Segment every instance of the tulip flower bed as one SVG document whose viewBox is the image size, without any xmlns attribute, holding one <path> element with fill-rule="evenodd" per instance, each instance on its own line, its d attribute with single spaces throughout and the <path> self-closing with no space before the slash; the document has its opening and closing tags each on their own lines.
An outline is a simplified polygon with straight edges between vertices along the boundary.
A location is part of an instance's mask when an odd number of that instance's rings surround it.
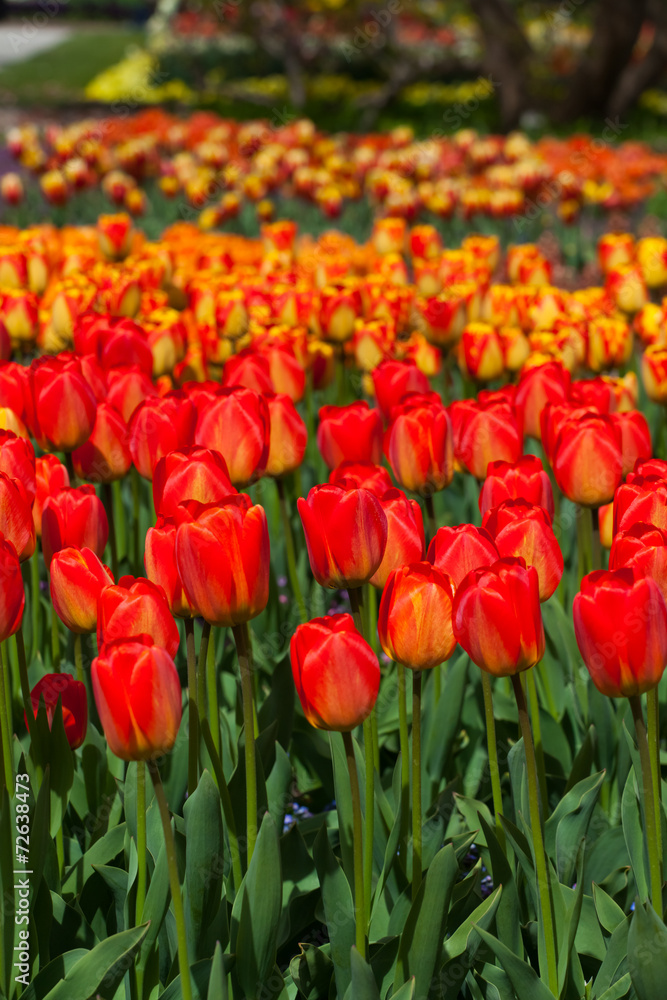
<svg viewBox="0 0 667 1000">
<path fill-rule="evenodd" d="M 379 219 L 367 246 L 339 233 L 303 238 L 292 221 L 266 224 L 261 241 L 173 226 L 151 243 L 122 215 L 101 217 L 96 227 L 3 229 L 0 250 L 0 528 L 1 606 L 0 990 L 8 999 L 257 1000 L 498 1000 L 653 1000 L 662 995 L 665 953 L 661 679 L 667 660 L 667 463 L 665 456 L 667 239 L 609 232 L 598 242 L 598 285 L 571 290 L 553 285 L 553 263 L 533 244 L 501 249 L 496 237 L 476 235 L 444 250 L 435 228 Z"/>
</svg>

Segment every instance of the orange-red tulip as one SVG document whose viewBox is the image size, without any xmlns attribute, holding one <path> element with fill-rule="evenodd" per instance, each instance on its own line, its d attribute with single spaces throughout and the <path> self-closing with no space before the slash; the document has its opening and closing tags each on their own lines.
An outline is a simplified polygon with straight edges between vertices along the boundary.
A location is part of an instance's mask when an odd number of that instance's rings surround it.
<svg viewBox="0 0 667 1000">
<path fill-rule="evenodd" d="M 379 607 L 378 630 L 381 645 L 388 656 L 407 667 L 416 670 L 433 668 L 450 657 L 456 645 L 452 623 L 452 613 L 454 590 L 450 579 L 428 562 L 415 562 L 392 571 L 388 578 Z"/>
<path fill-rule="evenodd" d="M 550 480 L 538 456 L 527 455 L 522 457 L 515 463 L 501 461 L 489 463 L 486 478 L 482 486 L 479 497 L 479 508 L 482 515 L 488 510 L 508 499 L 521 499 L 544 508 L 553 519 L 554 512 L 553 492 Z"/>
<path fill-rule="evenodd" d="M 100 483 L 109 483 L 122 478 L 129 472 L 132 461 L 128 440 L 129 433 L 125 419 L 108 403 L 103 402 L 98 404 L 94 428 L 88 440 L 73 452 L 72 458 L 75 471 L 79 478 Z"/>
<path fill-rule="evenodd" d="M 425 551 L 425 541 L 423 519 L 420 505 L 416 500 L 407 498 L 400 489 L 391 488 L 378 497 L 387 519 L 387 542 L 381 564 L 369 581 L 376 587 L 383 589 L 391 572 L 405 565 L 423 560 Z"/>
<path fill-rule="evenodd" d="M 179 633 L 162 588 L 147 579 L 124 576 L 118 582 L 102 589 L 98 602 L 97 639 L 99 649 L 103 644 L 144 636 L 149 637 L 152 644 L 165 649 L 172 657 L 179 647 Z"/>
<path fill-rule="evenodd" d="M 589 412 L 577 418 L 566 419 L 561 425 L 553 451 L 553 470 L 556 481 L 563 494 L 572 501 L 586 507 L 597 507 L 610 501 L 622 479 L 623 461 L 620 429 L 613 424 L 609 416 Z"/>
<path fill-rule="evenodd" d="M 302 464 L 307 444 L 307 429 L 290 396 L 284 393 L 278 394 L 264 394 L 268 408 L 270 426 L 269 449 L 265 475 L 278 478 L 294 471 Z"/>
<path fill-rule="evenodd" d="M 103 556 L 109 533 L 107 517 L 102 503 L 97 496 L 93 485 L 85 485 L 77 488 L 69 487 L 63 488 L 54 495 L 48 496 L 44 504 L 42 516 L 42 546 L 45 562 L 48 568 L 55 553 L 66 547 L 89 548 L 100 558 Z"/>
<path fill-rule="evenodd" d="M 240 488 L 260 478 L 265 472 L 269 450 L 270 419 L 266 400 L 253 390 L 238 386 L 220 389 L 207 406 L 200 410 L 195 437 L 196 444 L 220 451 L 226 461 L 230 477 L 235 486 Z"/>
<path fill-rule="evenodd" d="M 345 461 L 379 464 L 382 457 L 383 428 L 382 418 L 378 410 L 371 409 L 365 401 L 358 401 L 344 406 L 327 405 L 319 410 L 319 424 L 317 432 L 317 444 L 324 461 L 331 470 Z"/>
<path fill-rule="evenodd" d="M 428 548 L 426 559 L 442 572 L 450 578 L 455 588 L 459 587 L 464 578 L 473 570 L 491 565 L 498 560 L 499 554 L 493 539 L 486 529 L 476 527 L 470 524 L 464 524 L 454 527 L 442 527 L 438 529 Z"/>
<path fill-rule="evenodd" d="M 13 544 L 4 535 L 0 534 L 0 576 L 2 583 L 0 590 L 0 641 L 3 641 L 16 632 L 21 625 L 25 603 L 25 594 L 19 559 Z"/>
<path fill-rule="evenodd" d="M 85 739 L 88 721 L 88 711 L 86 685 L 66 673 L 50 673 L 42 677 L 31 691 L 30 695 L 33 713 L 37 715 L 39 709 L 40 701 L 44 702 L 49 728 L 52 727 L 58 701 L 61 700 L 62 716 L 66 737 L 72 750 L 81 746 Z"/>
<path fill-rule="evenodd" d="M 483 526 L 493 538 L 501 557 L 521 557 L 527 566 L 532 566 L 537 570 L 538 577 L 540 601 L 546 601 L 555 591 L 562 576 L 564 563 L 560 547 L 552 529 L 550 515 L 544 508 L 522 499 L 508 499 L 485 513 L 483 520 Z"/>
<path fill-rule="evenodd" d="M 154 468 L 152 486 L 154 503 L 156 514 L 168 517 L 174 517 L 181 502 L 191 499 L 206 504 L 220 501 L 237 492 L 229 478 L 227 467 L 223 457 L 219 452 L 203 447 L 193 446 L 179 450 L 172 451 L 160 458 Z"/>
<path fill-rule="evenodd" d="M 112 573 L 89 548 L 75 548 L 70 546 L 60 550 L 54 554 L 50 566 L 50 592 L 54 609 L 61 620 L 71 632 L 81 634 L 94 632 L 97 626 L 98 600 L 103 589 L 114 583 Z"/>
<path fill-rule="evenodd" d="M 454 471 L 452 435 L 452 427 L 447 411 L 436 394 L 421 394 L 415 393 L 405 397 L 402 402 L 393 408 L 391 421 L 385 433 L 384 450 L 395 478 L 403 489 L 428 495 L 446 488 L 452 481 Z"/>
</svg>

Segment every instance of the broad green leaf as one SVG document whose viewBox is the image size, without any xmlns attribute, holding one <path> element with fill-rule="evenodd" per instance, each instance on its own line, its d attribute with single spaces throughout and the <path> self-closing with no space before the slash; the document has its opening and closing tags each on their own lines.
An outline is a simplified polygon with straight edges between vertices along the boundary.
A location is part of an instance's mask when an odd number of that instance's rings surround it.
<svg viewBox="0 0 667 1000">
<path fill-rule="evenodd" d="M 211 969 L 206 1000 L 228 1000 L 228 990 L 227 973 L 224 966 L 223 953 L 220 942 L 216 942 Z"/>
<path fill-rule="evenodd" d="M 348 1000 L 380 1000 L 380 994 L 371 967 L 359 953 L 354 946 L 351 951 L 351 983 L 347 992 Z"/>
<path fill-rule="evenodd" d="M 76 949 L 60 955 L 43 968 L 35 977 L 27 988 L 22 994 L 22 1000 L 43 1000 L 61 981 L 65 979 L 70 970 L 83 958 L 90 953 L 84 949 Z"/>
<path fill-rule="evenodd" d="M 545 824 L 545 849 L 556 865 L 560 881 L 569 886 L 572 882 L 581 840 L 585 837 L 604 777 L 604 772 L 600 772 L 582 780 L 562 798 Z"/>
<path fill-rule="evenodd" d="M 395 990 L 406 983 L 411 976 L 415 976 L 415 990 L 418 997 L 427 997 L 430 985 L 439 965 L 447 916 L 452 892 L 459 869 L 455 852 L 451 845 L 447 845 L 437 854 L 428 871 L 410 911 L 401 936 L 394 985 Z"/>
<path fill-rule="evenodd" d="M 491 923 L 496 913 L 504 887 L 500 884 L 497 889 L 477 906 L 473 912 L 455 929 L 445 942 L 443 952 L 448 959 L 452 959 L 461 955 L 469 948 L 470 942 L 478 927 L 486 930 Z"/>
<path fill-rule="evenodd" d="M 469 657 L 464 653 L 446 665 L 446 674 L 443 680 L 443 689 L 446 693 L 446 697 L 441 697 L 437 705 L 433 702 L 433 710 L 429 715 L 425 744 L 424 760 L 427 772 L 439 782 L 447 772 L 447 762 L 459 730 L 459 723 L 466 689 L 468 670 L 470 662 Z"/>
<path fill-rule="evenodd" d="M 126 824 L 124 823 L 112 828 L 85 853 L 81 859 L 66 872 L 62 886 L 63 894 L 71 893 L 76 894 L 80 892 L 93 871 L 93 865 L 108 864 L 123 850 L 126 830 Z"/>
<path fill-rule="evenodd" d="M 186 909 L 191 962 L 207 956 L 200 954 L 202 938 L 218 911 L 222 896 L 224 839 L 220 795 L 217 787 L 208 770 L 204 770 L 195 791 L 188 798 L 183 809 L 186 847 L 185 888 Z"/>
<path fill-rule="evenodd" d="M 654 1000 L 663 996 L 667 983 L 667 929 L 650 904 L 644 904 L 637 900 L 628 935 L 628 966 L 631 979 L 639 1000 Z"/>
<path fill-rule="evenodd" d="M 251 863 L 241 888 L 234 902 L 232 920 L 236 922 L 238 927 L 234 949 L 236 956 L 235 972 L 247 996 L 255 996 L 275 966 L 282 897 L 282 883 L 280 853 L 277 830 L 273 820 L 267 812 L 262 822 Z"/>
<path fill-rule="evenodd" d="M 513 987 L 516 994 L 517 1000 L 553 1000 L 553 996 L 550 990 L 542 982 L 533 968 L 514 954 L 492 935 L 478 927 L 478 932 L 483 940 L 498 958 Z"/>
<path fill-rule="evenodd" d="M 104 997 L 113 997 L 114 992 L 126 973 L 139 949 L 147 930 L 145 924 L 111 936 L 97 945 L 89 952 L 75 963 L 60 982 L 45 996 L 44 1000 L 87 1000 L 99 991 L 104 984 Z"/>
<path fill-rule="evenodd" d="M 326 826 L 323 825 L 318 834 L 313 847 L 313 857 L 316 865 L 321 887 L 323 905 L 330 938 L 330 952 L 335 974 L 338 997 L 344 997 L 351 979 L 350 961 L 351 949 L 355 942 L 355 914 L 350 886 L 330 846 Z"/>
<path fill-rule="evenodd" d="M 595 884 L 593 886 L 593 898 L 597 915 L 601 925 L 610 935 L 625 919 L 625 914 L 618 904 L 599 886 Z"/>
<path fill-rule="evenodd" d="M 325 1000 L 329 997 L 331 984 L 334 973 L 334 966 L 330 958 L 319 948 L 310 944 L 300 944 L 301 953 L 293 958 L 290 964 L 290 973 L 299 990 L 307 1000 Z"/>
<path fill-rule="evenodd" d="M 628 852 L 630 856 L 636 886 L 639 897 L 643 900 L 649 897 L 645 841 L 640 802 L 638 796 L 634 772 L 630 771 L 625 784 L 622 801 L 622 822 L 623 832 Z"/>
<path fill-rule="evenodd" d="M 628 917 L 615 929 L 608 942 L 606 955 L 595 978 L 593 986 L 593 995 L 597 996 L 605 992 L 615 981 L 626 973 L 628 962 L 628 937 L 630 925 L 630 918 Z"/>
</svg>

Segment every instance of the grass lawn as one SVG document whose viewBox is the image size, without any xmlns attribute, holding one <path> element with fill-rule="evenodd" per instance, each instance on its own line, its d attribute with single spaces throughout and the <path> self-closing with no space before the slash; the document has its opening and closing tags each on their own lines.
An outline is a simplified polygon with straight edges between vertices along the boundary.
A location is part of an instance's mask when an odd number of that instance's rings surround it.
<svg viewBox="0 0 667 1000">
<path fill-rule="evenodd" d="M 71 37 L 52 49 L 19 63 L 8 66 L 0 71 L 0 102 L 23 105 L 28 104 L 53 105 L 83 100 L 83 89 L 98 73 L 122 59 L 129 46 L 141 44 L 144 35 L 140 30 L 111 25 L 107 28 L 95 26 L 87 30 L 76 29 Z"/>
</svg>

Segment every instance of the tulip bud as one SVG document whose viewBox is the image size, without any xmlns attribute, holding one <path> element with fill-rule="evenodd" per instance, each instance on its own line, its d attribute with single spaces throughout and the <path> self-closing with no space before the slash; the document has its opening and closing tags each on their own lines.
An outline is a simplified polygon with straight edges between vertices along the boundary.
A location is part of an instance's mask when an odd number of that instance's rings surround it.
<svg viewBox="0 0 667 1000">
<path fill-rule="evenodd" d="M 20 480 L 10 478 L 5 472 L 0 472 L 0 532 L 13 546 L 21 563 L 33 554 L 35 547 L 35 530 L 33 521 L 29 496 Z"/>
<path fill-rule="evenodd" d="M 614 535 L 631 527 L 638 522 L 650 524 L 661 529 L 667 529 L 667 482 L 657 475 L 643 475 L 633 474 L 632 479 L 619 487 L 615 494 L 613 503 Z"/>
<path fill-rule="evenodd" d="M 538 575 L 540 601 L 546 601 L 555 591 L 562 577 L 564 561 L 560 548 L 551 526 L 551 517 L 545 509 L 522 499 L 509 499 L 487 511 L 483 519 L 483 526 L 492 537 L 501 557 L 521 557 L 527 566 L 534 566 Z"/>
<path fill-rule="evenodd" d="M 146 579 L 124 576 L 118 582 L 102 589 L 98 603 L 97 632 L 98 649 L 105 643 L 126 640 L 142 636 L 149 637 L 152 644 L 165 649 L 170 656 L 174 656 L 179 646 L 180 636 L 162 588 Z"/>
<path fill-rule="evenodd" d="M 8 538 L 0 533 L 0 576 L 2 583 L 0 590 L 0 642 L 17 632 L 21 624 L 25 605 L 25 594 L 19 559 L 14 546 Z"/>
<path fill-rule="evenodd" d="M 232 483 L 237 487 L 245 486 L 261 477 L 265 472 L 269 450 L 270 419 L 266 400 L 255 391 L 239 386 L 220 389 L 208 406 L 200 411 L 195 434 L 195 443 L 220 451 L 226 461 Z"/>
<path fill-rule="evenodd" d="M 609 557 L 609 570 L 625 568 L 632 569 L 636 578 L 648 576 L 655 580 L 663 596 L 667 601 L 667 531 L 641 522 L 636 522 L 626 530 L 619 531 L 613 540 Z"/>
<path fill-rule="evenodd" d="M 464 524 L 454 527 L 440 527 L 431 541 L 425 559 L 450 578 L 456 590 L 464 579 L 471 571 L 481 567 L 488 567 L 498 560 L 499 554 L 494 542 L 487 530 L 483 528 L 478 528 L 470 524 Z"/>
<path fill-rule="evenodd" d="M 574 597 L 573 614 L 576 640 L 584 662 L 597 688 L 609 697 L 629 697 L 640 695 L 658 685 L 667 662 L 667 606 L 656 582 L 648 576 L 637 578 L 629 567 L 612 571 L 594 571 L 583 578 L 580 592 Z"/>
<path fill-rule="evenodd" d="M 380 499 L 386 491 L 392 489 L 393 485 L 390 474 L 385 467 L 368 463 L 343 462 L 332 471 L 329 476 L 328 482 L 333 485 L 337 485 L 347 489 L 354 488 L 358 489 L 362 488 L 370 490 Z"/>
<path fill-rule="evenodd" d="M 109 483 L 123 478 L 129 471 L 132 461 L 128 441 L 128 427 L 122 416 L 109 403 L 98 404 L 94 428 L 87 442 L 74 451 L 72 456 L 75 472 L 79 478 L 101 483 Z"/>
<path fill-rule="evenodd" d="M 387 540 L 387 518 L 377 497 L 366 489 L 344 489 L 339 486 L 326 484 L 313 487 L 306 498 L 299 498 L 297 504 L 304 530 L 310 563 L 314 577 L 320 585 L 333 589 L 359 586 L 370 581 L 382 562 Z"/>
<path fill-rule="evenodd" d="M 31 443 L 27 438 L 19 437 L 11 430 L 0 430 L 0 471 L 21 482 L 32 506 L 36 492 L 36 463 L 34 449 Z"/>
<path fill-rule="evenodd" d="M 129 426 L 129 443 L 132 459 L 139 474 L 144 478 L 151 480 L 155 466 L 162 457 L 172 452 L 192 445 L 196 425 L 197 413 L 194 403 L 181 390 L 169 392 L 165 397 L 148 397 L 134 411 Z"/>
<path fill-rule="evenodd" d="M 388 423 L 393 409 L 407 393 L 418 393 L 427 394 L 430 390 L 428 379 L 419 369 L 413 361 L 401 361 L 387 360 L 380 363 L 372 372 L 373 383 L 376 399 L 384 420 Z"/>
<path fill-rule="evenodd" d="M 49 496 L 53 496 L 63 488 L 70 485 L 69 475 L 65 466 L 56 455 L 46 454 L 35 459 L 35 473 L 36 491 L 32 510 L 34 523 L 37 536 L 41 538 L 43 506 Z"/>
<path fill-rule="evenodd" d="M 156 526 L 149 528 L 146 535 L 144 559 L 147 579 L 163 589 L 173 616 L 188 618 L 198 615 L 198 610 L 191 604 L 186 595 L 176 562 L 176 536 L 178 525 L 189 519 L 182 507 L 176 517 L 168 517 L 158 514 Z"/>
<path fill-rule="evenodd" d="M 97 403 L 94 393 L 84 377 L 79 358 L 68 354 L 61 354 L 56 357 L 42 357 L 32 362 L 28 374 L 28 389 L 26 403 L 26 418 L 31 430 L 41 447 L 47 450 L 73 451 L 89 439 L 95 423 Z"/>
<path fill-rule="evenodd" d="M 392 571 L 384 588 L 379 608 L 378 629 L 381 645 L 388 656 L 407 667 L 415 670 L 430 669 L 447 660 L 452 654 L 456 645 L 452 624 L 452 611 L 454 590 L 450 579 L 428 562 L 415 562 Z"/>
<path fill-rule="evenodd" d="M 268 456 L 265 475 L 278 478 L 295 471 L 302 464 L 307 444 L 307 429 L 288 394 L 265 394 L 265 399 L 268 407 L 270 427 Z"/>
<path fill-rule="evenodd" d="M 544 508 L 552 519 L 554 514 L 554 502 L 551 482 L 538 456 L 527 455 L 522 457 L 515 463 L 501 461 L 489 463 L 486 476 L 479 497 L 479 508 L 481 514 L 509 499 L 521 499 Z"/>
<path fill-rule="evenodd" d="M 498 378 L 502 375 L 504 368 L 503 354 L 501 342 L 497 332 L 491 325 L 484 323 L 470 323 L 464 329 L 458 347 L 459 364 L 463 373 L 481 382 L 487 382 Z"/>
<path fill-rule="evenodd" d="M 451 423 L 447 411 L 435 394 L 424 395 L 415 393 L 404 397 L 403 402 L 394 407 L 384 440 L 384 450 L 395 478 L 403 489 L 430 495 L 445 488 L 451 483 L 454 471 Z"/>
<path fill-rule="evenodd" d="M 370 581 L 377 589 L 383 589 L 391 572 L 405 565 L 423 560 L 425 549 L 424 529 L 421 508 L 417 501 L 408 498 L 398 489 L 390 488 L 379 498 L 387 520 L 387 542 L 381 564 Z"/>
<path fill-rule="evenodd" d="M 524 435 L 538 440 L 542 438 L 540 419 L 545 406 L 549 403 L 564 403 L 567 398 L 570 385 L 570 374 L 559 362 L 548 362 L 536 367 L 530 368 L 521 374 L 516 393 L 516 404 L 523 413 L 523 427 Z"/>
<path fill-rule="evenodd" d="M 182 714 L 182 694 L 177 671 L 172 658 L 164 649 L 130 640 L 105 645 L 92 663 L 91 676 L 95 700 L 106 739 L 112 752 L 124 760 L 150 760 L 170 751 L 176 742 Z"/>
<path fill-rule="evenodd" d="M 381 461 L 383 432 L 381 415 L 376 409 L 370 409 L 366 401 L 358 401 L 344 406 L 336 406 L 330 405 L 322 407 L 319 412 L 320 421 L 317 433 L 317 444 L 324 460 L 331 470 L 345 461 L 377 464 Z"/>
<path fill-rule="evenodd" d="M 94 632 L 97 626 L 98 600 L 103 589 L 115 582 L 110 571 L 89 548 L 75 548 L 70 546 L 62 549 L 54 554 L 49 568 L 50 576 L 50 591 L 54 609 L 61 620 L 71 632 L 81 634 Z"/>
<path fill-rule="evenodd" d="M 644 415 L 635 409 L 618 413 L 612 413 L 609 418 L 619 431 L 621 436 L 622 468 L 622 474 L 624 478 L 634 469 L 637 463 L 650 459 L 652 452 L 651 434 L 648 423 Z"/>
<path fill-rule="evenodd" d="M 230 481 L 225 460 L 219 452 L 198 446 L 194 446 L 177 451 L 172 451 L 158 460 L 153 471 L 153 498 L 156 514 L 175 518 L 179 504 L 186 500 L 193 500 L 206 504 L 218 502 L 237 492 Z"/>
<path fill-rule="evenodd" d="M 83 744 L 87 732 L 88 716 L 87 696 L 85 684 L 64 673 L 50 673 L 42 677 L 31 691 L 30 695 L 33 713 L 37 715 L 42 700 L 46 710 L 49 730 L 52 726 L 58 701 L 61 701 L 62 715 L 65 732 L 70 747 L 73 751 Z"/>
<path fill-rule="evenodd" d="M 247 622 L 261 613 L 268 602 L 270 550 L 266 517 L 263 507 L 252 504 L 247 494 L 238 494 L 216 504 L 203 505 L 192 501 L 186 506 L 193 520 L 180 524 L 176 537 L 176 564 L 188 601 L 211 624 L 230 627 Z"/>
<path fill-rule="evenodd" d="M 315 727 L 329 731 L 348 732 L 356 728 L 370 715 L 379 693 L 380 669 L 376 655 L 356 629 L 351 614 L 343 614 L 314 619 L 297 627 L 290 644 L 290 655 L 295 686 L 306 718 Z"/>
<path fill-rule="evenodd" d="M 479 568 L 470 572 L 457 590 L 453 608 L 454 636 L 477 666 L 496 676 L 512 676 L 537 664 L 544 654 L 545 640 L 539 597 L 538 576 L 534 567 L 526 568 L 522 559 L 502 558 L 487 568 Z"/>
<path fill-rule="evenodd" d="M 106 512 L 92 485 L 85 485 L 77 488 L 64 487 L 54 495 L 48 495 L 43 505 L 42 520 L 42 548 L 45 562 L 48 568 L 55 553 L 66 547 L 89 548 L 100 558 L 103 556 L 108 538 L 109 529 Z"/>
<path fill-rule="evenodd" d="M 588 412 L 577 418 L 566 419 L 560 427 L 553 454 L 553 469 L 556 482 L 565 496 L 572 501 L 586 507 L 597 507 L 610 501 L 622 479 L 623 465 L 620 430 L 613 424 L 609 416 Z"/>
<path fill-rule="evenodd" d="M 667 405 L 667 348 L 656 344 L 648 347 L 642 356 L 641 363 L 641 370 L 642 380 L 648 399 L 663 405 Z"/>
<path fill-rule="evenodd" d="M 503 460 L 515 464 L 523 453 L 522 417 L 509 400 L 496 393 L 490 394 L 480 393 L 477 400 L 466 400 L 454 402 L 450 408 L 454 454 L 459 463 L 480 481 L 484 479 L 490 462 Z"/>
</svg>

